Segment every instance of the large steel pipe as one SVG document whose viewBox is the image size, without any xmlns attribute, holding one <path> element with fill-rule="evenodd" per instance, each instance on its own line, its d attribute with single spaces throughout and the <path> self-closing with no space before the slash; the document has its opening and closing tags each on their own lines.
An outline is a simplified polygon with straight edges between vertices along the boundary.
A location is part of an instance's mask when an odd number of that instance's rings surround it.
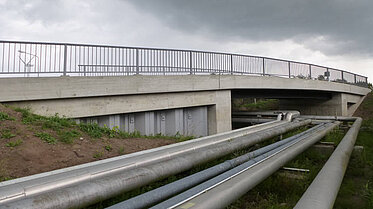
<svg viewBox="0 0 373 209">
<path fill-rule="evenodd" d="M 212 160 L 230 153 L 234 151 L 254 144 L 286 132 L 295 128 L 309 124 L 311 120 L 302 120 L 300 121 L 287 123 L 250 134 L 210 145 L 210 146 L 194 149 L 190 149 L 187 153 L 183 153 L 178 155 L 175 154 L 159 162 L 146 165 L 146 166 L 137 167 L 110 175 L 101 176 L 101 178 L 96 178 L 56 190 L 52 190 L 34 195 L 15 201 L 5 202 L 0 208 L 74 208 L 86 206 L 94 203 L 114 196 L 127 191 L 143 186 L 156 180 L 162 178 L 182 172 L 187 170 L 198 164 Z"/>
<path fill-rule="evenodd" d="M 217 176 L 194 187 L 171 198 L 163 202 L 158 204 L 151 208 L 152 209 L 173 208 L 178 206 L 198 195 L 206 191 L 224 181 L 248 169 L 254 165 L 275 154 L 283 150 L 302 139 L 306 138 L 316 132 L 320 131 L 326 127 L 327 127 L 333 124 L 326 124 L 315 128 L 311 132 L 305 133 L 304 132 L 284 140 L 282 141 L 287 141 L 286 143 L 276 147 L 275 148 L 256 157 L 251 159 L 244 163 Z M 266 147 L 262 148 L 266 150 Z M 271 146 L 276 144 L 272 144 Z"/>
<path fill-rule="evenodd" d="M 334 203 L 336 198 L 341 184 L 355 143 L 361 124 L 362 120 L 361 118 L 357 118 L 352 126 L 337 147 L 319 173 L 316 177 L 298 202 L 294 208 L 297 209 L 328 209 L 333 208 Z"/>
<path fill-rule="evenodd" d="M 235 123 L 252 123 L 257 124 L 269 122 L 276 120 L 273 118 L 256 118 L 252 117 L 254 118 L 232 118 L 232 122 Z"/>
<path fill-rule="evenodd" d="M 212 209 L 223 208 L 230 204 L 276 171 L 288 162 L 304 151 L 325 136 L 330 131 L 337 126 L 338 122 L 335 122 L 334 124 L 319 132 L 293 145 L 281 152 L 259 163 L 236 176 L 223 182 L 207 191 L 187 201 L 183 204 L 176 207 L 177 208 L 183 208 L 188 207 L 192 209 Z"/>
<path fill-rule="evenodd" d="M 358 118 L 357 117 L 353 117 L 337 116 L 325 116 L 309 115 L 302 115 L 298 117 L 300 117 L 300 118 L 316 120 L 329 120 L 346 121 L 354 121 Z"/>
<path fill-rule="evenodd" d="M 164 160 L 171 159 L 176 156 L 190 152 L 198 149 L 229 140 L 233 138 L 242 136 L 269 128 L 274 127 L 288 123 L 289 122 L 279 120 L 268 123 L 244 128 L 210 136 L 200 138 L 175 144 L 122 156 L 71 167 L 43 173 L 4 182 L 0 182 L 0 204 L 44 192 L 88 181 L 105 176 L 111 175 L 131 169 L 156 163 Z"/>
</svg>

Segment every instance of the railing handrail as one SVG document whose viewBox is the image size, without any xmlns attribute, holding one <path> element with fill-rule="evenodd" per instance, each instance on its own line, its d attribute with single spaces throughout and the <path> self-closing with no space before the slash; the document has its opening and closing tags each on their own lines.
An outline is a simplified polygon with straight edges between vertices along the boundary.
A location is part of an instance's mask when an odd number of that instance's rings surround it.
<svg viewBox="0 0 373 209">
<path fill-rule="evenodd" d="M 33 44 L 38 45 L 65 46 L 66 51 L 66 46 L 75 47 L 86 47 L 102 48 L 120 49 L 143 50 L 162 51 L 177 52 L 181 52 L 201 54 L 218 55 L 241 57 L 250 58 L 263 59 L 263 67 L 265 60 L 283 62 L 287 63 L 292 64 L 306 65 L 310 67 L 322 68 L 327 69 L 327 71 L 331 70 L 341 72 L 341 80 L 343 80 L 343 73 L 350 74 L 354 76 L 359 76 L 360 78 L 364 78 L 367 83 L 367 77 L 365 76 L 350 72 L 340 69 L 329 67 L 321 65 L 304 62 L 289 60 L 277 58 L 262 56 L 251 55 L 234 53 L 230 53 L 209 51 L 185 49 L 158 48 L 146 47 L 134 47 L 113 45 L 91 44 L 82 44 L 63 42 L 51 42 L 29 41 L 18 41 L 0 40 L 0 44 Z M 64 56 L 64 62 L 66 62 L 66 58 Z M 263 76 L 267 73 L 263 72 Z M 230 64 L 233 65 L 233 63 Z M 97 56 L 97 51 L 96 54 Z"/>
</svg>

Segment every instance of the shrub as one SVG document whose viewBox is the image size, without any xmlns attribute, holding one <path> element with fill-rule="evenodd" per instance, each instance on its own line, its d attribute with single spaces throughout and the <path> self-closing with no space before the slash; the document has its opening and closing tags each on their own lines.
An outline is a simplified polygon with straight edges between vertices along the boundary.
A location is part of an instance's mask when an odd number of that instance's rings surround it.
<svg viewBox="0 0 373 209">
<path fill-rule="evenodd" d="M 15 141 L 12 141 L 6 144 L 7 147 L 15 147 L 20 145 L 24 142 L 20 139 L 19 139 Z"/>
<path fill-rule="evenodd" d="M 42 140 L 48 143 L 49 144 L 56 144 L 57 142 L 57 140 L 49 134 L 48 133 L 38 132 L 40 133 L 36 133 L 35 136 L 39 137 Z"/>
<path fill-rule="evenodd" d="M 110 152 L 112 149 L 111 145 L 107 145 L 103 148 L 106 148 L 104 149 Z"/>
<path fill-rule="evenodd" d="M 6 113 L 0 112 L 0 121 L 11 120 L 15 120 L 15 118 L 11 117 Z"/>
<path fill-rule="evenodd" d="M 97 138 L 101 138 L 103 134 L 103 128 L 99 127 L 97 123 L 80 123 L 79 126 L 81 131 L 82 131 L 88 134 L 89 136 Z"/>
<path fill-rule="evenodd" d="M 104 153 L 102 151 L 98 152 L 100 151 L 96 151 L 93 156 L 93 158 L 96 158 L 97 159 L 102 157 Z"/>
<path fill-rule="evenodd" d="M 80 136 L 81 135 L 78 131 L 74 130 L 70 131 L 65 131 L 59 132 L 59 140 L 65 143 L 69 144 L 73 143 L 75 138 Z"/>
<path fill-rule="evenodd" d="M 54 114 L 56 115 L 51 117 L 46 117 L 42 118 L 43 124 L 43 128 L 48 128 L 56 131 L 61 130 L 61 129 L 66 127 L 67 128 L 71 127 L 76 123 L 70 119 L 63 117 L 59 117 L 58 114 Z"/>
<path fill-rule="evenodd" d="M 125 153 L 125 150 L 123 146 L 119 148 L 119 154 L 122 155 Z"/>
<path fill-rule="evenodd" d="M 3 130 L 1 134 L 1 138 L 8 139 L 15 137 L 16 135 L 10 132 L 10 130 L 6 129 L 7 130 Z"/>
<path fill-rule="evenodd" d="M 38 124 L 42 125 L 43 128 L 51 129 L 57 131 L 65 127 L 70 128 L 68 127 L 72 127 L 76 123 L 72 120 L 64 117 L 60 117 L 57 113 L 53 116 L 49 117 L 42 116 L 31 113 L 30 109 L 22 108 L 14 108 L 15 111 L 22 113 L 22 122 L 25 124 Z"/>
</svg>

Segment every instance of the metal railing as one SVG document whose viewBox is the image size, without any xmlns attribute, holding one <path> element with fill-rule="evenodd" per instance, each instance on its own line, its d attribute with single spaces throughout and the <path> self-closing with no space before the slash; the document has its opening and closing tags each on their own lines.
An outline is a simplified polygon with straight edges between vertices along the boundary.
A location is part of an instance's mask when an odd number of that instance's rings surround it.
<svg viewBox="0 0 373 209">
<path fill-rule="evenodd" d="M 98 45 L 59 43 L 29 42 L 13 41 L 0 41 L 0 77 L 9 77 L 68 76 L 121 76 L 141 74 L 142 75 L 185 75 L 189 74 L 196 75 L 208 74 L 225 75 L 242 75 L 275 76 L 291 78 L 322 80 L 352 84 L 367 87 L 367 77 L 337 69 L 312 64 L 279 59 L 247 55 L 213 52 L 186 50 L 129 47 Z"/>
</svg>

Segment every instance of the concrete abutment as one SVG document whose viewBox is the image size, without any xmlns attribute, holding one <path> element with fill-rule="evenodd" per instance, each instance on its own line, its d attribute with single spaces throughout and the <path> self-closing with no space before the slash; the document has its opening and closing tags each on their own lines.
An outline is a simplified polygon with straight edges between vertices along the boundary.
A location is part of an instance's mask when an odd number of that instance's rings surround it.
<svg viewBox="0 0 373 209">
<path fill-rule="evenodd" d="M 223 132 L 231 130 L 231 94 L 229 90 L 215 91 L 184 92 L 174 93 L 148 94 L 79 98 L 26 101 L 8 103 L 8 104 L 21 107 L 30 108 L 33 113 L 46 116 L 51 116 L 57 113 L 61 116 L 75 119 L 79 122 L 90 122 L 111 128 L 115 127 L 123 131 L 132 132 L 136 130 L 145 135 L 154 135 L 158 134 L 167 135 L 174 135 L 176 134 L 199 137 Z"/>
</svg>

